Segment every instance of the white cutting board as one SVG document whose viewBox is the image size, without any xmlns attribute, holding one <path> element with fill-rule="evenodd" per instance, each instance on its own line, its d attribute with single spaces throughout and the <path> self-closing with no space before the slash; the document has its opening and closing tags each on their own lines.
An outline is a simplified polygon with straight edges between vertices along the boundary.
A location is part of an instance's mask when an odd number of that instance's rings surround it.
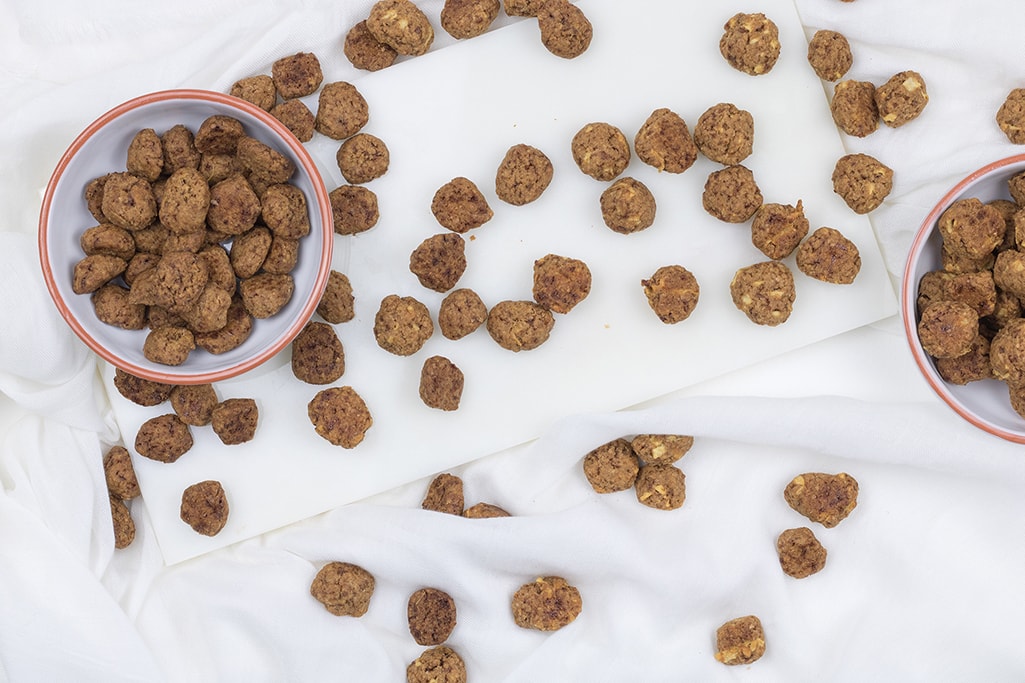
<svg viewBox="0 0 1025 683">
<path fill-rule="evenodd" d="M 173 465 L 135 458 L 140 483 L 165 560 L 171 564 L 530 440 L 564 415 L 624 408 L 881 319 L 896 312 L 896 299 L 867 218 L 853 214 L 832 191 L 830 174 L 843 149 L 820 82 L 806 62 L 806 38 L 791 0 L 740 0 L 730 3 L 582 0 L 578 3 L 594 24 L 594 38 L 588 51 L 574 61 L 557 58 L 542 48 L 535 20 L 521 20 L 477 38 L 441 48 L 354 81 L 371 106 L 367 131 L 383 139 L 392 151 L 390 171 L 368 185 L 380 196 L 381 220 L 370 232 L 337 239 L 335 267 L 349 274 L 356 296 L 356 319 L 336 327 L 346 351 L 346 373 L 337 384 L 350 384 L 363 396 L 375 420 L 363 443 L 351 451 L 335 447 L 316 435 L 306 415 L 306 404 L 318 389 L 293 378 L 286 353 L 251 374 L 216 386 L 221 397 L 255 397 L 262 413 L 256 439 L 242 446 L 222 446 L 209 428 L 194 429 L 195 447 Z M 633 236 L 613 233 L 602 222 L 598 199 L 606 185 L 581 174 L 571 159 L 570 139 L 583 124 L 601 120 L 619 126 L 630 140 L 653 109 L 671 107 L 692 126 L 707 107 L 727 100 L 752 113 L 756 129 L 753 155 L 746 160 L 767 202 L 802 203 L 813 229 L 825 225 L 839 229 L 859 246 L 863 267 L 854 285 L 837 287 L 795 273 L 798 294 L 790 321 L 773 329 L 752 324 L 731 302 L 728 286 L 736 269 L 764 259 L 750 242 L 750 226 L 721 223 L 702 210 L 701 192 L 708 173 L 721 167 L 703 158 L 682 175 L 661 174 L 634 158 L 626 173 L 646 183 L 657 199 L 655 225 Z M 398 357 L 379 349 L 372 334 L 373 319 L 381 299 L 390 293 L 418 297 L 436 315 L 442 295 L 422 288 L 408 269 L 409 254 L 424 238 L 442 231 L 429 210 L 434 191 L 455 176 L 469 177 L 485 193 L 496 215 L 490 222 L 466 235 L 469 266 L 458 286 L 473 287 L 489 306 L 503 299 L 530 299 L 533 261 L 548 252 L 583 259 L 595 279 L 590 296 L 567 315 L 558 315 L 551 339 L 537 350 L 515 354 L 498 347 L 483 328 L 461 341 L 446 340 L 438 331 L 416 356 Z M 755 78 L 731 69 L 717 52 L 724 21 L 738 11 L 764 12 L 778 24 L 783 55 L 771 73 Z M 507 147 L 522 141 L 546 151 L 555 166 L 554 181 L 539 201 L 521 208 L 505 204 L 494 195 L 494 173 Z M 663 325 L 649 308 L 639 282 L 664 264 L 681 263 L 698 277 L 701 300 L 691 318 L 677 325 Z M 222 481 L 232 512 L 221 534 L 209 539 L 195 533 L 177 517 L 181 491 L 204 478 Z M 422 360 L 435 353 L 448 357 L 465 372 L 466 385 L 459 411 L 448 413 L 426 408 L 417 394 Z M 110 389 L 115 411 L 129 449 L 141 422 L 171 409 L 136 407 Z M 343 183 L 333 157 L 338 143 L 319 136 L 308 145 L 330 188 Z"/>
</svg>

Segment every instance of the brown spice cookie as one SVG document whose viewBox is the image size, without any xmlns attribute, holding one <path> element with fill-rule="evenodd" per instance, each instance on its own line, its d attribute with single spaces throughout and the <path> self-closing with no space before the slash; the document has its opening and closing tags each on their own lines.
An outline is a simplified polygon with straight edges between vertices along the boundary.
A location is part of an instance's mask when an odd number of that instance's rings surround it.
<svg viewBox="0 0 1025 683">
<path fill-rule="evenodd" d="M 741 311 L 753 322 L 760 325 L 773 326 L 785 323 L 791 315 L 796 294 L 793 275 L 789 267 L 779 261 L 767 261 L 738 269 L 730 284 L 731 297 L 736 307 Z"/>
<path fill-rule="evenodd" d="M 630 442 L 631 448 L 645 464 L 669 464 L 678 461 L 690 450 L 694 442 L 694 437 L 689 435 L 671 434 L 641 434 L 635 436 Z"/>
<path fill-rule="evenodd" d="M 428 51 L 434 39 L 434 31 L 427 16 L 410 0 L 381 0 L 373 5 L 366 21 L 369 32 L 380 42 L 389 46 L 401 55 L 414 56 L 422 55 Z"/>
<path fill-rule="evenodd" d="M 802 201 L 798 200 L 796 206 L 774 203 L 763 204 L 755 213 L 752 223 L 752 243 L 767 257 L 773 259 L 782 259 L 790 255 L 798 246 L 807 234 L 809 229 L 809 222 L 804 214 Z"/>
<path fill-rule="evenodd" d="M 834 190 L 855 213 L 865 214 L 877 208 L 890 193 L 893 185 L 893 170 L 870 155 L 855 153 L 845 155 L 836 162 L 831 178 Z"/>
<path fill-rule="evenodd" d="M 122 549 L 128 547 L 134 540 L 136 533 L 136 528 L 129 509 L 128 505 L 122 500 L 113 495 L 109 495 L 109 500 L 114 536 L 114 545 L 115 549 Z"/>
<path fill-rule="evenodd" d="M 232 236 L 241 234 L 252 228 L 260 217 L 261 207 L 260 199 L 247 179 L 238 173 L 212 185 L 210 192 L 210 205 L 207 216 L 207 221 L 209 228 L 219 233 Z"/>
<path fill-rule="evenodd" d="M 215 536 L 221 531 L 227 522 L 229 514 L 229 507 L 226 495 L 221 483 L 214 480 L 207 480 L 189 486 L 183 491 L 180 508 L 180 518 L 198 533 L 207 536 Z"/>
<path fill-rule="evenodd" d="M 280 97 L 285 100 L 307 96 L 315 92 L 320 86 L 323 80 L 323 74 L 320 62 L 315 53 L 299 52 L 295 54 L 277 59 L 271 66 L 271 76 Z"/>
<path fill-rule="evenodd" d="M 318 104 L 315 116 L 315 129 L 322 134 L 336 140 L 342 140 L 355 134 L 366 125 L 369 119 L 369 107 L 367 101 L 355 86 L 347 82 L 340 81 L 324 84 L 318 97 Z"/>
<path fill-rule="evenodd" d="M 113 379 L 114 386 L 123 397 L 140 406 L 149 407 L 159 405 L 169 398 L 174 385 L 159 382 L 139 377 L 116 367 Z"/>
<path fill-rule="evenodd" d="M 465 39 L 475 37 L 483 34 L 497 17 L 501 8 L 500 0 L 445 0 L 440 15 L 440 22 L 443 29 L 456 39 Z"/>
<path fill-rule="evenodd" d="M 194 333 L 186 327 L 168 325 L 152 329 L 147 335 L 143 344 L 143 354 L 147 360 L 159 364 L 171 366 L 181 366 L 187 359 L 191 352 L 196 347 Z"/>
<path fill-rule="evenodd" d="M 566 314 L 587 297 L 591 288 L 592 277 L 589 267 L 582 260 L 552 254 L 548 254 L 534 261 L 533 270 L 533 296 L 535 301 L 555 313 Z"/>
<path fill-rule="evenodd" d="M 673 464 L 663 463 L 654 464 L 646 464 L 641 467 L 634 485 L 635 492 L 638 502 L 655 509 L 662 510 L 672 510 L 680 508 L 686 499 L 685 474 Z"/>
<path fill-rule="evenodd" d="M 1010 386 L 1018 387 L 1025 385 L 1025 319 L 1019 318 L 1009 322 L 997 332 L 991 340 L 990 349 L 990 360 L 992 373 L 995 378 L 1004 381 Z"/>
<path fill-rule="evenodd" d="M 162 174 L 164 161 L 162 143 L 158 134 L 151 128 L 144 128 L 137 132 L 127 148 L 126 170 L 131 173 L 150 182 L 156 181 Z"/>
<path fill-rule="evenodd" d="M 338 324 L 352 320 L 355 315 L 355 302 L 351 282 L 345 274 L 332 269 L 329 274 L 328 281 L 316 311 L 327 323 Z"/>
<path fill-rule="evenodd" d="M 336 233 L 342 235 L 352 235 L 367 231 L 376 225 L 380 217 L 377 195 L 371 190 L 365 187 L 349 185 L 341 185 L 329 193 L 329 199 L 332 209 L 333 228 Z"/>
<path fill-rule="evenodd" d="M 963 385 L 976 381 L 993 378 L 993 374 L 990 353 L 991 341 L 980 333 L 972 343 L 969 351 L 962 355 L 954 358 L 935 359 L 934 364 L 938 374 L 947 382 L 958 385 Z"/>
<path fill-rule="evenodd" d="M 450 232 L 434 235 L 427 238 L 416 247 L 411 254 L 409 262 L 409 269 L 417 278 L 422 286 L 437 292 L 446 292 L 454 287 L 463 274 L 467 266 L 465 251 L 465 242 L 460 234 Z"/>
<path fill-rule="evenodd" d="M 266 225 L 275 235 L 291 239 L 298 239 L 309 234 L 311 228 L 305 194 L 295 185 L 280 183 L 268 186 L 260 196 L 261 208 L 261 217 Z"/>
<path fill-rule="evenodd" d="M 108 282 L 91 294 L 91 301 L 97 318 L 106 324 L 129 330 L 140 330 L 145 327 L 147 312 L 145 305 L 131 303 L 129 289 L 114 282 Z"/>
<path fill-rule="evenodd" d="M 406 675 L 406 683 L 466 683 L 467 679 L 465 664 L 461 657 L 451 647 L 440 645 L 426 650 L 416 659 L 407 666 Z"/>
<path fill-rule="evenodd" d="M 457 620 L 456 603 L 449 594 L 437 588 L 426 587 L 415 591 L 409 598 L 407 605 L 407 620 L 410 633 L 417 644 L 425 646 L 439 645 L 447 640 L 456 626 Z"/>
<path fill-rule="evenodd" d="M 665 324 L 674 324 L 687 319 L 693 312 L 699 300 L 700 288 L 694 274 L 679 264 L 659 267 L 650 278 L 641 280 L 641 286 L 650 307 L 659 319 Z"/>
<path fill-rule="evenodd" d="M 850 284 L 854 282 L 861 268 L 861 260 L 859 251 L 854 243 L 837 230 L 827 227 L 820 227 L 798 246 L 796 264 L 801 273 L 818 280 L 834 284 Z"/>
<path fill-rule="evenodd" d="M 73 271 L 72 284 L 72 291 L 77 294 L 85 294 L 95 292 L 126 270 L 127 262 L 121 258 L 104 254 L 94 254 L 86 256 L 75 264 Z"/>
<path fill-rule="evenodd" d="M 421 505 L 421 509 L 461 516 L 464 506 L 463 481 L 458 476 L 447 473 L 441 473 L 434 477 L 429 484 L 427 491 Z"/>
<path fill-rule="evenodd" d="M 300 142 L 308 142 L 312 140 L 315 129 L 315 116 L 306 103 L 299 99 L 290 99 L 275 105 L 269 113 L 287 127 Z"/>
<path fill-rule="evenodd" d="M 484 502 L 481 502 L 467 508 L 463 512 L 463 517 L 474 519 L 509 517 L 511 513 L 496 505 Z"/>
<path fill-rule="evenodd" d="M 464 177 L 457 177 L 443 185 L 435 192 L 431 204 L 431 211 L 441 226 L 457 233 L 463 233 L 481 226 L 493 218 L 493 212 L 483 194 L 472 181 Z"/>
<path fill-rule="evenodd" d="M 719 43 L 720 52 L 730 66 L 749 75 L 760 75 L 770 73 L 780 55 L 780 47 L 778 28 L 774 22 L 762 13 L 738 13 L 729 19 L 724 26 L 724 31 Z"/>
<path fill-rule="evenodd" d="M 846 472 L 834 475 L 813 472 L 798 475 L 785 487 L 784 498 L 791 508 L 814 522 L 820 523 L 827 528 L 833 528 L 849 515 L 857 505 L 858 482 Z"/>
<path fill-rule="evenodd" d="M 668 108 L 659 108 L 652 112 L 640 128 L 634 139 L 634 150 L 641 161 L 658 170 L 676 174 L 684 172 L 695 163 L 698 153 L 698 148 L 691 135 L 689 127 L 684 119 Z"/>
<path fill-rule="evenodd" d="M 505 300 L 494 305 L 488 313 L 486 328 L 493 339 L 503 348 L 516 352 L 535 349 L 548 340 L 555 323 L 554 317 L 551 311 L 533 301 L 515 300 Z"/>
<path fill-rule="evenodd" d="M 997 111 L 995 119 L 1000 129 L 1012 144 L 1025 144 L 1025 88 L 1016 88 L 1011 90 Z"/>
<path fill-rule="evenodd" d="M 198 168 L 200 157 L 200 152 L 195 146 L 193 131 L 181 124 L 175 124 L 161 135 L 161 142 L 164 153 L 164 174 L 169 175 L 181 168 Z"/>
<path fill-rule="evenodd" d="M 585 456 L 582 463 L 584 475 L 596 493 L 603 494 L 627 490 L 634 486 L 641 464 L 637 456 L 632 449 L 629 441 L 619 438 L 596 447 Z"/>
<path fill-rule="evenodd" d="M 601 193 L 600 202 L 602 217 L 607 227 L 616 232 L 623 234 L 629 234 L 641 231 L 651 226 L 654 222 L 657 208 L 655 198 L 646 185 L 632 177 L 624 177 L 618 179 Z"/>
<path fill-rule="evenodd" d="M 570 59 L 578 57 L 588 49 L 593 36 L 593 26 L 581 9 L 567 0 L 544 0 L 537 8 L 536 15 L 542 43 L 548 51 L 559 57 Z"/>
<path fill-rule="evenodd" d="M 369 182 L 387 173 L 390 161 L 390 154 L 386 145 L 379 137 L 366 133 L 358 133 L 342 142 L 336 154 L 336 162 L 343 177 L 349 184 L 360 184 Z"/>
<path fill-rule="evenodd" d="M 219 401 L 216 391 L 212 384 L 200 384 L 196 385 L 185 385 L 175 386 L 170 395 L 170 403 L 175 413 L 185 424 L 193 426 L 204 426 L 210 423 L 213 410 Z"/>
<path fill-rule="evenodd" d="M 429 311 L 423 303 L 412 297 L 402 297 L 392 294 L 383 298 L 376 314 L 373 328 L 376 341 L 381 348 L 391 353 L 401 356 L 408 356 L 418 352 L 433 333 L 434 328 Z"/>
<path fill-rule="evenodd" d="M 291 299 L 295 286 L 294 280 L 291 275 L 261 272 L 241 282 L 239 286 L 239 294 L 247 311 L 253 318 L 260 319 L 268 318 L 279 312 Z"/>
<path fill-rule="evenodd" d="M 832 30 L 823 29 L 816 31 L 809 42 L 807 57 L 809 63 L 819 78 L 826 81 L 837 81 L 845 75 L 853 64 L 853 58 L 849 42 L 843 34 Z"/>
<path fill-rule="evenodd" d="M 830 106 L 832 117 L 839 129 L 850 136 L 865 137 L 874 132 L 878 127 L 879 113 L 875 98 L 875 87 L 871 82 L 848 79 L 836 83 Z"/>
<path fill-rule="evenodd" d="M 371 33 L 367 27 L 366 21 L 364 20 L 354 25 L 346 34 L 343 46 L 343 52 L 346 57 L 355 68 L 370 71 L 377 71 L 392 65 L 399 54 L 391 47 L 377 40 Z"/>
<path fill-rule="evenodd" d="M 710 173 L 706 182 L 702 196 L 703 207 L 712 216 L 727 223 L 742 223 L 751 218 L 763 203 L 763 197 L 751 171 L 747 167 L 737 164 Z"/>
<path fill-rule="evenodd" d="M 448 339 L 456 340 L 464 337 L 478 329 L 487 319 L 488 311 L 486 306 L 474 290 L 466 288 L 452 290 L 441 302 L 438 315 L 438 325 L 443 335 Z"/>
<path fill-rule="evenodd" d="M 230 94 L 245 100 L 269 112 L 275 105 L 277 94 L 273 79 L 270 75 L 261 74 L 255 76 L 244 78 L 235 82 L 230 89 Z"/>
<path fill-rule="evenodd" d="M 246 279 L 256 274 L 262 267 L 268 255 L 273 238 L 272 234 L 269 229 L 262 225 L 258 225 L 234 239 L 231 244 L 229 254 L 229 261 L 236 277 Z"/>
<path fill-rule="evenodd" d="M 225 115 L 211 115 L 202 122 L 196 131 L 193 142 L 197 150 L 203 154 L 235 154 L 238 142 L 245 133 L 244 126 L 241 121 L 236 118 Z"/>
<path fill-rule="evenodd" d="M 319 435 L 334 445 L 352 449 L 362 442 L 373 421 L 371 414 L 366 404 L 356 391 L 350 386 L 326 388 L 318 392 L 308 404 L 308 417 Z"/>
<path fill-rule="evenodd" d="M 582 599 L 578 589 L 567 582 L 564 578 L 556 576 L 544 576 L 522 586 L 512 595 L 511 606 L 514 622 L 522 628 L 532 629 L 549 632 L 563 628 L 573 622 L 582 611 Z"/>
<path fill-rule="evenodd" d="M 345 359 L 343 345 L 331 325 L 311 320 L 295 338 L 292 343 L 291 369 L 295 377 L 301 381 L 316 385 L 330 384 L 341 377 L 345 370 Z"/>
<path fill-rule="evenodd" d="M 109 494 L 121 500 L 129 500 L 139 496 L 141 492 L 131 459 L 130 453 L 124 446 L 116 445 L 110 448 L 104 456 L 103 461 L 104 476 Z"/>
<path fill-rule="evenodd" d="M 464 376 L 461 370 L 447 358 L 440 356 L 431 356 L 425 360 L 420 373 L 419 394 L 423 402 L 429 407 L 446 411 L 453 411 L 458 409 L 464 385 Z"/>
<path fill-rule="evenodd" d="M 129 262 L 136 254 L 135 241 L 131 232 L 109 223 L 102 223 L 84 230 L 79 239 L 79 244 L 83 252 L 87 255 L 101 254 L 120 258 Z"/>
<path fill-rule="evenodd" d="M 754 614 L 730 620 L 719 627 L 716 632 L 716 651 L 713 658 L 726 665 L 744 665 L 752 663 L 764 655 L 766 648 L 764 631 L 760 620 Z"/>
<path fill-rule="evenodd" d="M 611 181 L 622 173 L 628 166 L 631 156 L 629 143 L 620 129 L 608 123 L 602 122 L 593 122 L 585 125 L 573 136 L 571 143 L 571 151 L 574 161 L 583 173 L 599 181 Z"/>
<path fill-rule="evenodd" d="M 285 183 L 294 175 L 296 168 L 294 163 L 288 157 L 260 141 L 248 136 L 244 136 L 238 140 L 237 157 L 242 166 L 250 172 L 250 178 L 265 184 Z"/>
<path fill-rule="evenodd" d="M 336 616 L 362 617 L 368 610 L 375 588 L 374 576 L 360 566 L 351 563 L 334 561 L 326 564 L 318 571 L 311 584 L 310 589 L 311 595 L 324 606 L 327 611 Z"/>
<path fill-rule="evenodd" d="M 1015 249 L 1008 249 L 997 254 L 992 267 L 993 276 L 996 287 L 1020 299 L 1025 296 L 1025 253 Z"/>
<path fill-rule="evenodd" d="M 875 101 L 879 115 L 883 123 L 894 128 L 902 126 L 918 117 L 927 105 L 929 100 L 924 79 L 918 72 L 907 70 L 894 75 L 875 90 Z"/>
<path fill-rule="evenodd" d="M 128 230 L 138 230 L 147 226 L 157 217 L 157 204 L 151 185 L 146 180 L 128 172 L 109 173 L 104 181 L 101 207 L 105 221 Z"/>
<path fill-rule="evenodd" d="M 136 452 L 145 457 L 161 462 L 170 463 L 174 462 L 191 448 L 193 444 L 193 438 L 189 426 L 180 420 L 177 415 L 172 413 L 149 418 L 139 428 L 134 443 Z"/>
<path fill-rule="evenodd" d="M 495 189 L 498 198 L 512 205 L 519 206 L 535 201 L 542 195 L 552 181 L 553 175 L 553 165 L 549 158 L 537 148 L 526 144 L 515 144 L 509 148 L 501 161 L 496 174 Z"/>
<path fill-rule="evenodd" d="M 259 410 L 256 401 L 250 398 L 229 398 L 219 403 L 213 410 L 211 414 L 211 424 L 214 432 L 224 445 L 236 445 L 248 442 L 254 438 L 259 419 Z"/>
<path fill-rule="evenodd" d="M 227 320 L 225 326 L 216 331 L 208 333 L 196 333 L 195 342 L 197 346 L 212 354 L 222 354 L 240 346 L 251 334 L 253 327 L 253 318 L 246 309 L 240 298 L 234 298 L 229 306 L 227 313 Z"/>
<path fill-rule="evenodd" d="M 776 544 L 778 558 L 782 569 L 785 574 L 798 579 L 808 577 L 824 568 L 828 553 L 815 536 L 811 529 L 803 527 L 784 530 L 778 537 Z"/>
<path fill-rule="evenodd" d="M 299 240 L 276 235 L 272 237 L 270 248 L 262 268 L 267 272 L 277 274 L 286 274 L 292 272 L 298 263 L 299 253 Z"/>
<path fill-rule="evenodd" d="M 978 259 L 988 256 L 1003 242 L 1006 230 L 1006 224 L 1002 215 L 998 209 L 973 197 L 957 200 L 944 210 L 937 223 L 937 227 L 943 239 L 943 247 L 956 255 L 961 255 L 973 259 Z"/>
</svg>

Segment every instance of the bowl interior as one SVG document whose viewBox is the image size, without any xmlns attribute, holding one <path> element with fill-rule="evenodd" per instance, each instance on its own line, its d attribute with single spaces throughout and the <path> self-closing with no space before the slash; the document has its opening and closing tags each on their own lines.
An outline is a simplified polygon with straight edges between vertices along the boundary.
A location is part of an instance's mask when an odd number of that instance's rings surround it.
<svg viewBox="0 0 1025 683">
<path fill-rule="evenodd" d="M 971 174 L 951 189 L 928 215 L 916 234 L 911 248 L 902 283 L 902 315 L 906 334 L 915 361 L 930 385 L 951 408 L 969 422 L 991 433 L 1011 441 L 1025 443 L 1025 419 L 1014 411 L 1010 404 L 1006 384 L 997 380 L 981 380 L 962 385 L 947 383 L 939 374 L 932 359 L 922 348 L 918 338 L 916 302 L 919 281 L 927 272 L 942 269 L 941 247 L 942 240 L 936 224 L 942 212 L 958 199 L 975 197 L 984 202 L 1000 199 L 1011 199 L 1007 180 L 1025 169 L 1025 155 L 1019 155 L 993 163 Z"/>
<path fill-rule="evenodd" d="M 95 352 L 114 365 L 133 374 L 167 383 L 192 384 L 222 380 L 253 369 L 287 346 L 313 314 L 330 273 L 333 238 L 330 203 L 317 167 L 300 142 L 277 120 L 249 103 L 215 92 L 195 90 L 173 90 L 146 95 L 123 104 L 100 117 L 75 140 L 60 161 L 47 188 L 40 217 L 39 236 L 40 255 L 46 283 L 59 310 L 78 336 Z M 290 158 L 298 169 L 290 181 L 306 195 L 312 232 L 301 240 L 297 265 L 292 273 L 296 289 L 289 303 L 273 317 L 255 321 L 251 336 L 237 348 L 217 356 L 197 348 L 183 365 L 171 367 L 147 361 L 142 351 L 146 331 L 127 331 L 102 323 L 96 318 L 89 295 L 77 295 L 70 289 L 74 266 L 84 255 L 78 242 L 83 231 L 96 224 L 85 203 L 84 190 L 90 181 L 111 171 L 124 171 L 128 145 L 139 129 L 152 128 L 159 134 L 179 123 L 195 132 L 204 120 L 215 113 L 239 118 L 247 134 Z"/>
</svg>

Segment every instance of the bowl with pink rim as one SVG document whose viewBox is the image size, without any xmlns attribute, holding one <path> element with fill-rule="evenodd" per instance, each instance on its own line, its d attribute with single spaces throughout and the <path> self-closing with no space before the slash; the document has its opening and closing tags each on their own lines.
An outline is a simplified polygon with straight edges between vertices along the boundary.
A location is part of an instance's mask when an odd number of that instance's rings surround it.
<svg viewBox="0 0 1025 683">
<path fill-rule="evenodd" d="M 45 190 L 38 225 L 38 247 L 43 277 L 57 310 L 79 338 L 95 353 L 117 368 L 146 379 L 171 384 L 203 384 L 228 379 L 257 368 L 286 348 L 314 314 L 331 271 L 334 230 L 329 197 L 316 163 L 298 139 L 271 114 L 239 98 L 212 91 L 177 88 L 146 94 L 122 103 L 98 117 L 75 138 L 60 159 Z M 302 191 L 309 217 L 310 233 L 299 239 L 296 263 L 290 274 L 295 288 L 287 303 L 274 315 L 254 320 L 250 335 L 235 348 L 215 354 L 198 347 L 182 363 L 173 365 L 153 362 L 142 352 L 148 329 L 126 329 L 102 322 L 96 315 L 91 295 L 75 293 L 72 284 L 75 265 L 85 256 L 81 243 L 82 232 L 100 223 L 89 210 L 84 191 L 90 182 L 109 173 L 125 171 L 128 146 L 139 131 L 150 127 L 159 135 L 180 123 L 194 133 L 207 118 L 222 114 L 239 120 L 247 137 L 254 138 L 291 161 L 296 170 L 287 182 Z"/>
<path fill-rule="evenodd" d="M 1010 200 L 1009 179 L 1025 171 L 1025 155 L 1017 155 L 995 161 L 969 174 L 945 193 L 927 215 L 915 234 L 907 258 L 901 284 L 901 313 L 907 341 L 914 360 L 929 386 L 961 418 L 988 433 L 1015 443 L 1025 443 L 1025 418 L 1014 410 L 1010 402 L 1008 386 L 998 379 L 985 379 L 958 384 L 947 381 L 937 369 L 935 360 L 924 350 L 918 334 L 919 311 L 917 304 L 919 284 L 926 273 L 943 269 L 942 240 L 937 224 L 944 211 L 960 199 L 976 198 L 985 203 L 997 200 Z"/>
</svg>

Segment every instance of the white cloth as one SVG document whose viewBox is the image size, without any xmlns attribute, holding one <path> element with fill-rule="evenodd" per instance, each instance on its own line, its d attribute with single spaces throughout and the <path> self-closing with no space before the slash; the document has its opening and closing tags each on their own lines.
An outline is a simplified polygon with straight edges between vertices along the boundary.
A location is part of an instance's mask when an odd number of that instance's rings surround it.
<svg viewBox="0 0 1025 683">
<path fill-rule="evenodd" d="M 627 412 L 566 417 L 535 443 L 454 469 L 464 480 L 468 505 L 483 500 L 508 508 L 511 519 L 467 520 L 420 509 L 425 480 L 176 566 L 164 569 L 141 499 L 131 504 L 139 535 L 129 549 L 114 551 L 100 456 L 119 437 L 97 385 L 94 361 L 48 307 L 32 243 L 42 186 L 67 143 L 97 113 L 140 91 L 202 83 L 221 88 L 274 56 L 301 49 L 340 49 L 341 32 L 366 13 L 370 2 L 212 3 L 187 0 L 161 6 L 111 0 L 100 4 L 9 2 L 0 7 L 0 79 L 9 104 L 0 113 L 0 261 L 0 290 L 8 315 L 0 332 L 0 604 L 0 678 L 12 681 L 395 681 L 421 651 L 406 631 L 405 604 L 411 592 L 427 584 L 447 590 L 457 602 L 459 623 L 448 643 L 464 657 L 471 681 L 865 681 L 1016 681 L 1025 677 L 1020 609 L 1025 593 L 1017 571 L 1025 561 L 1025 468 L 1020 447 L 972 430 L 927 391 L 894 323 L 874 326 Z M 1007 91 L 1021 84 L 1018 33 L 1025 7 L 1011 0 L 964 3 L 899 2 L 795 0 L 807 31 L 831 27 L 849 36 L 856 60 L 849 76 L 880 83 L 897 71 L 914 68 L 925 76 L 932 99 L 923 117 L 904 128 L 844 141 L 850 150 L 873 154 L 896 170 L 894 193 L 872 218 L 895 283 L 911 236 L 932 203 L 961 176 L 991 160 L 1019 152 L 997 130 L 992 117 Z M 597 496 L 583 479 L 579 460 L 592 447 L 619 435 L 662 431 L 692 432 L 697 443 L 680 464 L 687 476 L 687 501 L 678 512 L 658 512 L 639 505 L 630 492 Z M 780 530 L 808 524 L 782 501 L 782 489 L 793 475 L 809 470 L 850 472 L 862 484 L 858 508 L 835 529 L 814 528 L 830 555 L 822 573 L 797 581 L 780 572 L 773 545 Z M 520 584 L 542 574 L 560 574 L 580 588 L 585 608 L 573 625 L 551 634 L 520 630 L 509 617 L 509 597 Z M 378 583 L 368 614 L 360 619 L 333 617 L 309 596 L 309 584 L 320 565 L 331 560 L 355 561 L 374 573 Z M 713 660 L 715 628 L 726 619 L 756 613 L 766 626 L 767 654 L 749 667 L 726 668 Z M 442 2 L 426 0 L 420 4 L 436 21 Z"/>
</svg>

